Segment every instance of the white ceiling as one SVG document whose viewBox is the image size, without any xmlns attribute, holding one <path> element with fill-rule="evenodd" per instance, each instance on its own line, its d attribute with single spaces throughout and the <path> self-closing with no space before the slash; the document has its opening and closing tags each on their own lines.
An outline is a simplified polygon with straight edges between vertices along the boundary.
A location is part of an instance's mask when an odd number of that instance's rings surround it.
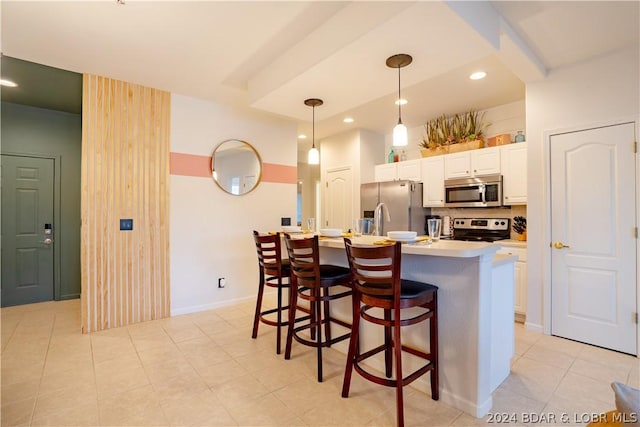
<svg viewBox="0 0 640 427">
<path fill-rule="evenodd" d="M 564 2 L 518 1 L 509 2 L 371 1 L 337 2 L 313 1 L 161 1 L 127 0 L 124 6 L 114 1 L 1 1 L 1 46 L 4 55 L 76 72 L 88 72 L 137 83 L 185 95 L 217 101 L 239 108 L 254 108 L 296 120 L 302 133 L 310 133 L 311 110 L 303 104 L 305 98 L 322 97 L 324 105 L 316 108 L 316 139 L 361 126 L 387 135 L 397 120 L 397 70 L 385 66 L 386 57 L 403 52 L 413 56 L 413 63 L 402 70 L 402 96 L 410 101 L 403 109 L 403 120 L 408 127 L 418 126 L 436 115 L 488 108 L 524 98 L 525 82 L 543 78 L 551 69 L 639 43 L 639 1 Z M 488 72 L 487 79 L 469 81 L 468 75 L 479 68 Z M 356 120 L 348 126 L 341 121 L 347 115 Z"/>
</svg>

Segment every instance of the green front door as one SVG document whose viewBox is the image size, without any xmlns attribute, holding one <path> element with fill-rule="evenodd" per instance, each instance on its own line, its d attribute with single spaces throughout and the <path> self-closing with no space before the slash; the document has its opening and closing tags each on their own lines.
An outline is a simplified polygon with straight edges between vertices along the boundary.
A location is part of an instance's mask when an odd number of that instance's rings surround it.
<svg viewBox="0 0 640 427">
<path fill-rule="evenodd" d="M 1 155 L 1 232 L 2 236 L 1 257 L 1 306 L 8 306 L 53 300 L 54 294 L 54 227 L 54 159 L 5 155 Z"/>
</svg>

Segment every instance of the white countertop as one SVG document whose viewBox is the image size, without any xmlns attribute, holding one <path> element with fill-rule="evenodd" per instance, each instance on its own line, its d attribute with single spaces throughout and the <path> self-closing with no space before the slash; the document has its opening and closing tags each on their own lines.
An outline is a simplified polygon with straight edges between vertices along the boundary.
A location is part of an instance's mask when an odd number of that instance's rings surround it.
<svg viewBox="0 0 640 427">
<path fill-rule="evenodd" d="M 513 239 L 508 239 L 506 240 L 500 240 L 493 243 L 501 246 L 512 247 L 522 248 L 526 249 L 527 247 L 527 242 Z"/>
<path fill-rule="evenodd" d="M 487 254 L 495 254 L 500 247 L 491 243 L 483 242 L 473 242 L 449 240 L 441 240 L 436 243 L 419 242 L 417 243 L 406 243 L 402 245 L 402 254 L 449 257 L 466 258 L 476 257 Z M 327 238 L 321 237 L 319 241 L 319 246 L 339 249 L 344 247 L 343 238 Z M 382 236 L 361 236 L 352 238 L 352 242 L 355 244 L 374 245 L 374 242 L 386 239 Z"/>
</svg>

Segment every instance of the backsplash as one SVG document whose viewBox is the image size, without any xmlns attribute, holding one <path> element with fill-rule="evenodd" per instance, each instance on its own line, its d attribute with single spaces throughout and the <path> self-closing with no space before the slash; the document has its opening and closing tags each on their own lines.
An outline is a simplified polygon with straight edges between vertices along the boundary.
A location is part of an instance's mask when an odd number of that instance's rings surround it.
<svg viewBox="0 0 640 427">
<path fill-rule="evenodd" d="M 518 206 L 495 208 L 431 208 L 431 214 L 438 215 L 442 217 L 447 215 L 453 218 L 511 218 L 511 225 L 513 225 L 513 218 L 516 216 L 522 216 L 526 218 L 526 205 L 518 205 Z M 517 235 L 511 227 L 511 239 L 517 239 Z"/>
</svg>

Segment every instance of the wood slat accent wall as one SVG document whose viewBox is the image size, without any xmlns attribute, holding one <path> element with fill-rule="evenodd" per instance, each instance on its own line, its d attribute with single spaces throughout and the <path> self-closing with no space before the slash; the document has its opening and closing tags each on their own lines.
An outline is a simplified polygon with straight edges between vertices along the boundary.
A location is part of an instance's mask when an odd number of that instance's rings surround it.
<svg viewBox="0 0 640 427">
<path fill-rule="evenodd" d="M 108 78 L 84 73 L 83 80 L 81 211 L 82 220 L 81 243 L 82 332 L 86 333 L 170 316 L 169 257 L 169 167 L 170 137 L 170 93 Z M 120 219 L 133 219 L 133 231 L 120 231 Z"/>
</svg>

